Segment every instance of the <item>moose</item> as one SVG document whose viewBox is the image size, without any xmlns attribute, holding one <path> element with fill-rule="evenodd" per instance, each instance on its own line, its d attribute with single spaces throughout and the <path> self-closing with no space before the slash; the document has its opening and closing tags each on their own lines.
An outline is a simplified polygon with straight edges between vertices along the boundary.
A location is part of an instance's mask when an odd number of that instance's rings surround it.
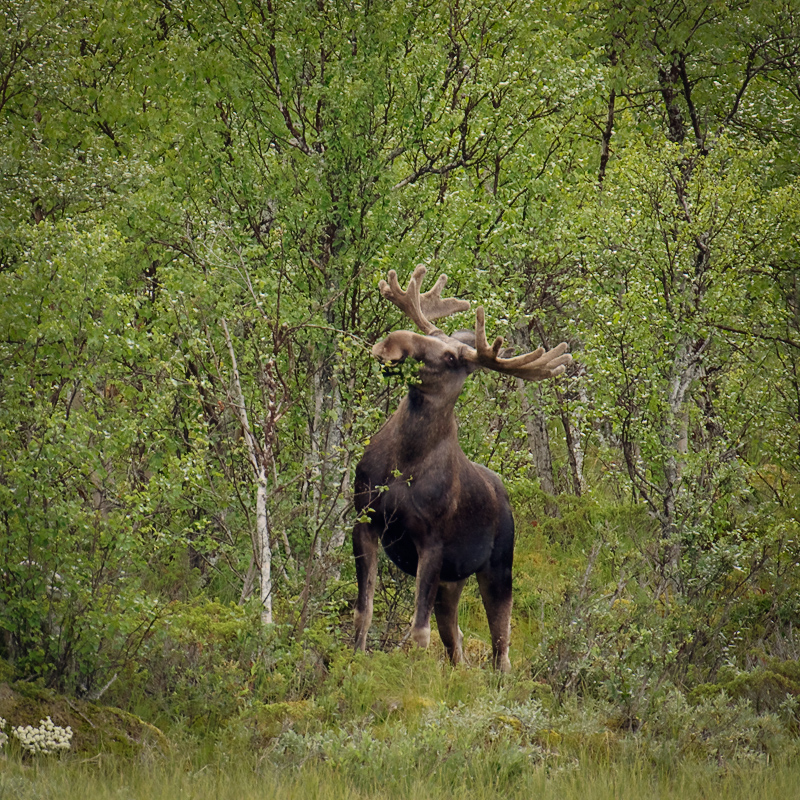
<svg viewBox="0 0 800 800">
<path fill-rule="evenodd" d="M 400 309 L 423 332 L 395 331 L 373 346 L 371 354 L 386 367 L 411 359 L 419 363 L 417 378 L 393 415 L 370 441 L 356 469 L 354 501 L 359 517 L 353 531 L 353 547 L 359 592 L 354 613 L 356 649 L 365 649 L 373 614 L 379 540 L 389 558 L 404 572 L 416 577 L 415 611 L 409 637 L 424 649 L 430 642 L 430 613 L 435 613 L 438 630 L 448 656 L 454 665 L 461 661 L 463 636 L 458 624 L 458 602 L 468 576 L 476 574 L 491 633 L 494 668 L 506 672 L 511 669 L 508 653 L 510 633 L 514 523 L 508 495 L 500 478 L 486 467 L 469 461 L 459 446 L 454 406 L 467 377 L 478 369 L 492 370 L 530 382 L 560 375 L 571 360 L 565 342 L 546 352 L 542 349 L 507 358 L 502 337 L 486 342 L 484 307 L 477 308 L 475 330 L 446 334 L 431 321 L 469 309 L 469 301 L 440 296 L 448 277 L 442 274 L 430 291 L 419 293 L 427 267 L 418 265 L 404 292 L 393 269 L 379 285 L 381 294 Z"/>
</svg>

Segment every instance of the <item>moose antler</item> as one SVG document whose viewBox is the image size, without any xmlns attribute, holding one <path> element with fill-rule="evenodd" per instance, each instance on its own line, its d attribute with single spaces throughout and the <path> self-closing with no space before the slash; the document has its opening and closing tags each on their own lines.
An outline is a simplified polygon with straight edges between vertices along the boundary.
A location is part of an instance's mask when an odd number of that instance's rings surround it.
<svg viewBox="0 0 800 800">
<path fill-rule="evenodd" d="M 469 301 L 452 298 L 442 298 L 441 293 L 447 282 L 447 276 L 442 274 L 432 288 L 427 292 L 420 294 L 420 290 L 427 268 L 423 265 L 418 265 L 411 276 L 407 289 L 403 291 L 398 281 L 395 269 L 388 272 L 388 283 L 381 279 L 379 286 L 382 295 L 389 300 L 409 317 L 426 336 L 439 330 L 430 321 L 469 309 Z"/>
<path fill-rule="evenodd" d="M 480 306 L 476 311 L 475 348 L 468 351 L 465 359 L 483 368 L 520 378 L 527 381 L 537 381 L 556 376 L 564 372 L 567 364 L 571 363 L 573 357 L 565 352 L 569 346 L 563 342 L 547 352 L 541 347 L 535 351 L 508 358 L 499 357 L 499 353 L 503 343 L 503 337 L 497 337 L 490 347 L 486 337 L 484 308 Z"/>
<path fill-rule="evenodd" d="M 463 359 L 479 367 L 514 376 L 527 381 L 537 381 L 560 375 L 572 360 L 572 356 L 566 353 L 567 343 L 562 343 L 547 352 L 541 347 L 532 352 L 509 358 L 500 357 L 504 338 L 498 336 L 490 346 L 486 338 L 484 309 L 480 306 L 476 312 L 475 347 L 463 346 Z M 420 290 L 427 268 L 423 265 L 417 265 L 405 291 L 400 287 L 395 269 L 388 272 L 388 282 L 381 280 L 379 286 L 382 295 L 393 303 L 426 335 L 449 340 L 431 321 L 469 309 L 469 301 L 452 298 L 442 298 L 441 293 L 447 282 L 447 276 L 442 274 L 430 291 L 421 294 Z"/>
</svg>

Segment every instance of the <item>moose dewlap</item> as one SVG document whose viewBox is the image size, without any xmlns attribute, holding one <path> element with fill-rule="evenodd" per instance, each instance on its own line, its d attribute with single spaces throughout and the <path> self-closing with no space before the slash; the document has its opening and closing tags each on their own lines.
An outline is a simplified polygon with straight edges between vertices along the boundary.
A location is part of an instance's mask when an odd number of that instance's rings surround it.
<svg viewBox="0 0 800 800">
<path fill-rule="evenodd" d="M 431 612 L 435 613 L 440 637 L 453 664 L 462 659 L 462 633 L 458 626 L 458 603 L 466 579 L 476 574 L 491 633 L 494 668 L 509 671 L 509 654 L 514 526 L 508 495 L 498 475 L 466 458 L 458 442 L 454 406 L 467 377 L 480 367 L 528 380 L 541 380 L 561 374 L 571 359 L 565 342 L 546 352 L 542 349 L 507 359 L 500 356 L 503 338 L 487 343 L 483 307 L 477 308 L 475 333 L 461 331 L 449 337 L 431 321 L 469 308 L 469 301 L 440 297 L 447 280 L 443 274 L 429 292 L 419 293 L 427 269 L 421 265 L 416 268 L 404 292 L 393 269 L 380 285 L 381 294 L 399 308 L 423 332 L 395 331 L 373 347 L 372 354 L 382 362 L 397 363 L 409 358 L 421 362 L 417 380 L 383 428 L 373 437 L 356 469 L 355 502 L 360 518 L 352 533 L 358 584 L 358 597 L 355 610 L 355 648 L 364 650 L 372 618 L 379 541 L 390 559 L 403 571 L 416 577 L 416 600 L 410 637 L 424 648 L 429 644 Z"/>
</svg>

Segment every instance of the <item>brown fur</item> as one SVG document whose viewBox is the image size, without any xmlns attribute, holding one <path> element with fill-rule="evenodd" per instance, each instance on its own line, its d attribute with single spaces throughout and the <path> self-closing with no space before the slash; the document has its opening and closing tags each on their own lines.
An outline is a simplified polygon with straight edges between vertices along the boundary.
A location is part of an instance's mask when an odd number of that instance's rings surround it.
<svg viewBox="0 0 800 800">
<path fill-rule="evenodd" d="M 381 430 L 374 436 L 356 470 L 355 503 L 360 516 L 370 520 L 355 524 L 353 544 L 359 590 L 355 613 L 355 648 L 364 650 L 372 617 L 379 541 L 396 565 L 416 578 L 415 612 L 410 637 L 425 648 L 430 640 L 430 614 L 435 613 L 439 632 L 451 662 L 458 663 L 462 657 L 462 634 L 458 626 L 458 602 L 467 577 L 476 574 L 490 627 L 494 668 L 510 671 L 509 655 L 514 524 L 508 496 L 498 475 L 468 460 L 459 446 L 454 407 L 467 376 L 480 367 L 506 372 L 531 380 L 558 374 L 569 360 L 564 344 L 546 354 L 542 351 L 508 360 L 499 356 L 502 340 L 496 339 L 491 348 L 486 341 L 481 308 L 475 335 L 462 332 L 450 338 L 428 320 L 464 309 L 464 301 L 439 297 L 446 280 L 443 275 L 431 291 L 420 296 L 419 289 L 426 269 L 418 267 L 404 293 L 392 271 L 381 293 L 404 310 L 427 335 L 396 330 L 373 348 L 373 355 L 381 361 L 394 363 L 410 358 L 420 362 L 419 379 Z"/>
</svg>

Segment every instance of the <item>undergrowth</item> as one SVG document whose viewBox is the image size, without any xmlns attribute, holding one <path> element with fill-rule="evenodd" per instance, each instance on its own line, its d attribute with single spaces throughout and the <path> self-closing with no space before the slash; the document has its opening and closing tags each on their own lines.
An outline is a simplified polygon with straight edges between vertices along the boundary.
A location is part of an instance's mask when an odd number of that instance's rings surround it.
<svg viewBox="0 0 800 800">
<path fill-rule="evenodd" d="M 731 546 L 699 553 L 686 547 L 669 583 L 655 581 L 647 518 L 640 509 L 571 498 L 557 518 L 544 515 L 542 496 L 524 493 L 516 499 L 518 530 L 512 651 L 513 675 L 492 672 L 485 617 L 474 581 L 464 591 L 459 621 L 464 634 L 465 662 L 454 669 L 447 663 L 437 636 L 427 652 L 400 645 L 402 621 L 413 600 L 413 586 L 385 567 L 376 606 L 376 629 L 369 654 L 352 653 L 350 603 L 356 589 L 346 564 L 323 598 L 295 616 L 290 606 L 275 611 L 282 623 L 263 628 L 256 607 L 208 601 L 173 602 L 127 666 L 108 687 L 102 702 L 122 707 L 164 730 L 170 745 L 139 748 L 134 756 L 67 754 L 59 761 L 36 760 L 8 750 L 2 765 L 2 796 L 71 798 L 70 781 L 87 785 L 87 796 L 172 797 L 448 797 L 457 795 L 524 797 L 701 797 L 713 790 L 724 797 L 797 796 L 799 792 L 800 673 L 790 546 L 771 550 L 769 535 L 786 536 L 786 525 L 765 529 L 757 568 L 741 559 L 749 552 L 745 543 L 733 561 Z M 768 572 L 779 589 L 768 595 L 759 587 Z M 13 684 L 13 669 L 6 663 L 2 675 Z M 49 709 L 36 707 L 29 712 L 44 718 Z"/>
</svg>

